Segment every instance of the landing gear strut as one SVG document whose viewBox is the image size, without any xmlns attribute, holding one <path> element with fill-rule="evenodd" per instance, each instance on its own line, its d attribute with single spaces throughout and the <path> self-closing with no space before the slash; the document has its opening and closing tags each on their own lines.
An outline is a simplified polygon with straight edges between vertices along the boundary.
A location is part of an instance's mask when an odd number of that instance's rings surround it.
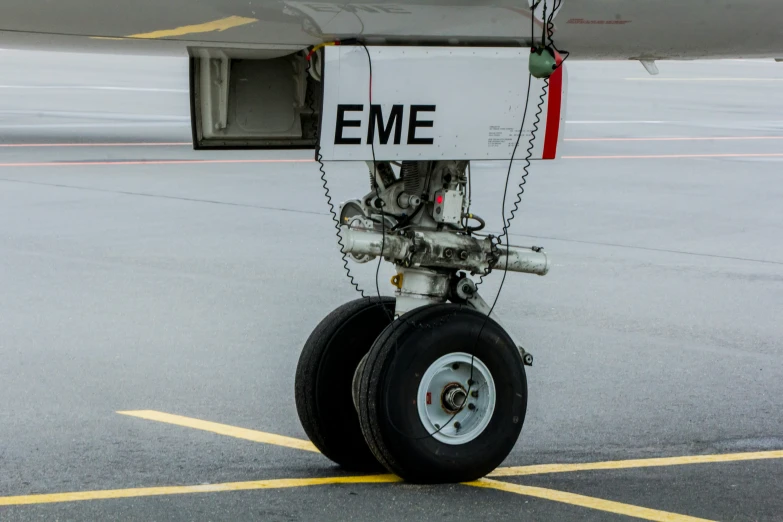
<svg viewBox="0 0 783 522">
<path fill-rule="evenodd" d="M 337 309 L 318 326 L 306 343 L 296 375 L 296 401 L 300 419 L 312 442 L 328 457 L 346 469 L 369 470 L 382 466 L 408 481 L 426 483 L 471 481 L 489 473 L 507 457 L 519 437 L 526 411 L 527 388 L 524 364 L 532 364 L 532 356 L 524 351 L 492 316 L 471 277 L 499 269 L 545 275 L 550 264 L 541 249 L 502 245 L 495 238 L 478 234 L 484 221 L 470 213 L 466 196 L 467 161 L 439 161 L 435 162 L 402 162 L 398 176 L 389 163 L 381 162 L 371 166 L 372 191 L 363 198 L 342 204 L 340 217 L 343 252 L 357 262 L 369 262 L 379 256 L 395 264 L 398 273 L 392 280 L 396 297 L 355 300 Z"/>
</svg>

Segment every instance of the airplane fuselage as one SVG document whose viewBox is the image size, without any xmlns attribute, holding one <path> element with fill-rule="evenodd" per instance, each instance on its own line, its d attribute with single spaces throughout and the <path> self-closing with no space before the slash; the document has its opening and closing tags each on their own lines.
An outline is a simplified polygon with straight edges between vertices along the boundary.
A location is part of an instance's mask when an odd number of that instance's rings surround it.
<svg viewBox="0 0 783 522">
<path fill-rule="evenodd" d="M 527 1 L 405 0 L 393 3 L 371 1 L 359 3 L 324 1 L 245 0 L 135 0 L 131 2 L 108 2 L 104 0 L 76 0 L 72 2 L 52 2 L 41 0 L 3 0 L 0 10 L 0 47 L 151 54 L 184 54 L 188 46 L 228 47 L 264 50 L 271 54 L 283 54 L 306 46 L 343 37 L 356 37 L 387 43 L 489 44 L 500 45 L 530 42 L 531 14 Z M 558 46 L 572 52 L 574 59 L 671 59 L 783 57 L 783 3 L 779 0 L 564 0 L 553 24 Z M 540 36 L 541 22 L 535 21 L 532 28 Z"/>
</svg>

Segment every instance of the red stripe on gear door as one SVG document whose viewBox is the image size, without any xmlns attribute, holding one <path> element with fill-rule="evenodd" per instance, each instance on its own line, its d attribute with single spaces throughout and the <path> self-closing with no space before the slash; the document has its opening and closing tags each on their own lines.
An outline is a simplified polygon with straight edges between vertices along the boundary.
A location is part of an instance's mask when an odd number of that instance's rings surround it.
<svg viewBox="0 0 783 522">
<path fill-rule="evenodd" d="M 563 80 L 563 67 L 559 66 L 549 78 L 549 86 L 546 129 L 545 131 L 543 155 L 541 159 L 555 159 L 556 155 L 560 128 Z M 562 63 L 558 52 L 556 59 L 558 63 Z"/>
</svg>

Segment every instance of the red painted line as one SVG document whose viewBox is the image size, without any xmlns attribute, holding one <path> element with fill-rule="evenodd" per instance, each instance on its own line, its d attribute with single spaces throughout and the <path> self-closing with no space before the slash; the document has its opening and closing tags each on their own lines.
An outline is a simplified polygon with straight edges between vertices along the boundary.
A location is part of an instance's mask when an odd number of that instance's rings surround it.
<svg viewBox="0 0 783 522">
<path fill-rule="evenodd" d="M 137 142 L 135 143 L 24 143 L 0 144 L 0 148 L 14 148 L 37 147 L 122 147 L 145 146 L 180 146 L 193 145 L 189 142 Z"/>
<path fill-rule="evenodd" d="M 254 163 L 311 163 L 315 161 L 311 159 L 227 159 L 225 160 L 150 160 L 128 161 L 99 161 L 93 162 L 89 161 L 79 162 L 38 162 L 16 163 L 0 163 L 0 167 L 57 167 L 80 166 L 134 165 L 162 165 L 185 164 L 207 164 Z"/>
<path fill-rule="evenodd" d="M 549 78 L 549 92 L 547 108 L 547 118 L 542 159 L 555 159 L 556 155 L 560 128 L 562 96 L 563 72 L 563 68 L 559 66 Z M 560 58 L 558 54 L 555 58 L 559 61 Z"/>
<path fill-rule="evenodd" d="M 615 141 L 695 141 L 728 140 L 783 140 L 783 136 L 745 136 L 741 137 L 643 137 L 621 138 L 567 138 L 563 141 L 580 142 L 592 142 Z"/>
<path fill-rule="evenodd" d="M 739 153 L 729 153 L 725 154 L 683 154 L 661 155 L 612 155 L 590 156 L 561 156 L 562 159 L 674 159 L 697 158 L 720 158 L 743 157 L 783 157 L 783 153 L 749 153 L 745 154 Z"/>
</svg>

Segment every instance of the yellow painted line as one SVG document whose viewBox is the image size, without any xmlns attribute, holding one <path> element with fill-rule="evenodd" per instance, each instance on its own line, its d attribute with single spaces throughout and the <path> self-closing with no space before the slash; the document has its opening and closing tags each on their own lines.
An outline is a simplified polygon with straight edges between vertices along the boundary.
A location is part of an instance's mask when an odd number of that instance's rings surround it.
<svg viewBox="0 0 783 522">
<path fill-rule="evenodd" d="M 482 479 L 474 482 L 466 483 L 466 485 L 482 488 L 493 489 L 583 507 L 642 519 L 663 522 L 711 522 L 706 519 L 699 518 L 627 504 L 545 488 L 520 485 L 488 479 Z"/>
<path fill-rule="evenodd" d="M 310 441 L 248 429 L 166 413 L 150 410 L 140 410 L 138 411 L 118 411 L 117 413 L 124 415 L 196 429 L 236 438 L 314 452 L 320 452 Z"/>
<path fill-rule="evenodd" d="M 149 39 L 155 39 L 218 31 L 223 31 L 232 28 L 256 22 L 257 18 L 252 18 L 237 16 L 229 16 L 229 17 L 200 24 L 191 25 L 168 29 L 130 35 L 126 38 Z"/>
<path fill-rule="evenodd" d="M 492 477 L 515 476 L 597 470 L 609 470 L 686 465 L 772 459 L 783 459 L 783 450 L 772 451 L 703 455 L 612 461 L 569 464 L 550 464 L 499 468 L 488 475 Z"/>
<path fill-rule="evenodd" d="M 369 475 L 367 476 L 357 476 L 322 478 L 279 479 L 200 485 L 137 488 L 42 494 L 0 497 L 0 506 L 8 506 L 98 500 L 188 494 L 289 488 L 335 484 L 374 484 L 400 482 L 400 479 L 393 475 Z"/>
</svg>

